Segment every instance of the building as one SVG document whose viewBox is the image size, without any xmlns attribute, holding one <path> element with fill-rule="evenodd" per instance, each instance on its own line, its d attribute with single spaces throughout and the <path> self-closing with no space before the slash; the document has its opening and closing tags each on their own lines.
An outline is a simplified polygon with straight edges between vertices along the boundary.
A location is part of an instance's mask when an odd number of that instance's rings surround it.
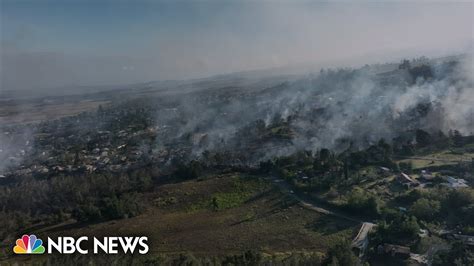
<svg viewBox="0 0 474 266">
<path fill-rule="evenodd" d="M 472 246 L 474 246 L 474 236 L 467 235 L 453 234 L 453 238 L 462 242 L 467 245 Z"/>
<path fill-rule="evenodd" d="M 395 257 L 401 259 L 406 259 L 410 258 L 410 253 L 411 255 L 410 249 L 409 247 L 397 245 L 389 244 L 384 244 L 383 246 L 379 246 L 379 249 L 378 247 L 379 253 L 381 250 L 383 254 L 388 254 L 393 257 Z"/>
<path fill-rule="evenodd" d="M 419 182 L 408 175 L 402 172 L 402 173 L 397 176 L 397 178 L 398 182 L 405 186 L 410 187 L 418 186 L 419 184 Z"/>
<path fill-rule="evenodd" d="M 448 176 L 444 178 L 447 182 L 447 183 L 442 184 L 451 188 L 457 189 L 458 188 L 465 188 L 469 187 L 466 180 L 462 179 L 457 179 L 453 177 L 449 176 Z"/>
<path fill-rule="evenodd" d="M 420 175 L 420 179 L 424 180 L 426 182 L 430 182 L 434 180 L 435 178 L 435 176 L 427 171 L 426 170 L 422 170 Z"/>
<path fill-rule="evenodd" d="M 390 169 L 386 167 L 379 167 L 378 170 L 378 174 L 379 174 L 385 177 L 388 177 L 391 173 L 392 172 L 391 169 Z"/>
<path fill-rule="evenodd" d="M 368 235 L 372 230 L 377 225 L 369 222 L 364 222 L 361 227 L 358 233 L 352 242 L 352 248 L 353 248 L 359 251 L 359 257 L 361 257 L 364 255 L 368 245 L 369 244 Z"/>
</svg>

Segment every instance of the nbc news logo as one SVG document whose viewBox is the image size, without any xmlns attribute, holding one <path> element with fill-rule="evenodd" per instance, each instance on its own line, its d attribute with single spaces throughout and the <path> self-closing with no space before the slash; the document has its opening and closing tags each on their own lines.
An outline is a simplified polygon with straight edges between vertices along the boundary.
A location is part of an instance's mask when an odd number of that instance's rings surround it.
<svg viewBox="0 0 474 266">
<path fill-rule="evenodd" d="M 97 238 L 93 237 L 93 254 L 100 254 L 98 253 L 110 254 L 127 253 L 132 254 L 136 252 L 140 254 L 145 254 L 149 252 L 149 247 L 147 243 L 148 238 L 144 236 L 140 237 L 113 237 L 105 237 L 101 240 Z M 55 240 L 48 237 L 47 246 L 47 253 L 49 254 L 53 253 L 53 250 L 61 254 L 72 254 L 77 252 L 81 254 L 88 254 L 90 250 L 84 248 L 89 240 L 87 236 L 83 236 L 78 238 L 68 237 L 59 237 Z M 15 254 L 42 254 L 46 251 L 43 245 L 43 241 L 32 234 L 33 235 L 24 235 L 20 238 L 16 240 L 16 244 L 13 249 Z"/>
</svg>

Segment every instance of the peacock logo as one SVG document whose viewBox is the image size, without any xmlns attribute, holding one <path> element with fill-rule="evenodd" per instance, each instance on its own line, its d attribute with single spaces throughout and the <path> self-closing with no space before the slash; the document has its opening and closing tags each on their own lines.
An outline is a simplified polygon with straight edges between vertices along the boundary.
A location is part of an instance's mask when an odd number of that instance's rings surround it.
<svg viewBox="0 0 474 266">
<path fill-rule="evenodd" d="M 13 250 L 15 254 L 43 254 L 45 251 L 42 240 L 37 238 L 35 235 L 23 235 L 22 238 L 16 240 L 16 244 Z"/>
</svg>

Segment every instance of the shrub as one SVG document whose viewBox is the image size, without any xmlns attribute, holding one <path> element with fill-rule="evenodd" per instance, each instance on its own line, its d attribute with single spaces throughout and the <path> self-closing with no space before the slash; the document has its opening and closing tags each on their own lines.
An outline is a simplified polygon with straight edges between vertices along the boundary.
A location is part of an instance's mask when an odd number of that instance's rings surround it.
<svg viewBox="0 0 474 266">
<path fill-rule="evenodd" d="M 431 200 L 423 198 L 419 199 L 411 206 L 410 211 L 413 215 L 420 219 L 427 220 L 434 218 L 439 212 L 440 210 L 440 202 L 435 200 Z"/>
<path fill-rule="evenodd" d="M 359 260 L 354 254 L 351 249 L 351 246 L 349 242 L 345 241 L 341 241 L 329 249 L 328 254 L 328 262 L 330 265 L 351 266 L 361 265 L 360 261 Z"/>
<path fill-rule="evenodd" d="M 373 196 L 367 195 L 361 188 L 355 187 L 349 195 L 347 203 L 345 206 L 345 208 L 354 213 L 362 213 L 367 215 L 376 216 L 380 214 L 379 201 Z"/>
<path fill-rule="evenodd" d="M 179 164 L 175 172 L 175 176 L 181 179 L 187 180 L 191 179 L 195 179 L 197 178 L 202 174 L 203 168 L 200 162 L 192 160 L 188 165 L 183 164 Z"/>
<path fill-rule="evenodd" d="M 73 217 L 77 220 L 81 222 L 93 221 L 97 221 L 102 219 L 102 215 L 100 209 L 95 206 L 90 202 L 87 204 L 79 206 L 76 210 L 73 211 Z"/>
</svg>

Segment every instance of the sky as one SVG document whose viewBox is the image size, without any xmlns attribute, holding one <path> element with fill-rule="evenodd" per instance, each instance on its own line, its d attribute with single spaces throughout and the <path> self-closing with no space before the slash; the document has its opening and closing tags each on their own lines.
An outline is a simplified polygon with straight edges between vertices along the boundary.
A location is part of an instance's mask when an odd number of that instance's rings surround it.
<svg viewBox="0 0 474 266">
<path fill-rule="evenodd" d="M 190 1 L 62 0 L 0 0 L 0 70 L 1 90 L 45 90 L 49 88 L 86 85 L 116 85 L 159 80 L 195 78 L 240 71 L 310 64 L 322 65 L 334 62 L 373 63 L 413 56 L 433 56 L 472 52 L 474 35 L 474 2 L 430 1 L 409 2 L 405 1 L 383 1 L 378 3 L 366 1 L 331 1 L 327 2 L 287 1 Z"/>
</svg>

